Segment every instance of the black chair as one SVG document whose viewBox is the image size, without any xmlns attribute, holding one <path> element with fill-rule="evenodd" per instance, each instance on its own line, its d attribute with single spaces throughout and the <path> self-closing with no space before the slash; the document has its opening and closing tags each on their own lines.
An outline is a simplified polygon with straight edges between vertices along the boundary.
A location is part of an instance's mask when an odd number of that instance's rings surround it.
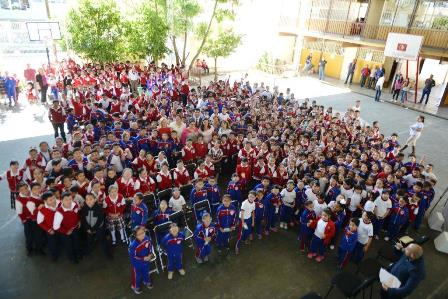
<svg viewBox="0 0 448 299">
<path fill-rule="evenodd" d="M 157 203 L 156 198 L 154 194 L 147 194 L 149 195 L 144 195 L 143 200 L 143 201 L 146 205 L 148 209 L 148 213 L 150 210 L 151 212 L 157 209 Z"/>
<path fill-rule="evenodd" d="M 207 211 L 210 215 L 211 213 L 211 208 L 208 200 L 203 200 L 198 202 L 197 202 L 193 205 L 193 209 L 196 220 L 199 224 L 201 221 L 201 214 L 204 212 L 202 211 Z"/>
<path fill-rule="evenodd" d="M 303 296 L 299 298 L 301 299 L 322 299 L 322 296 L 321 296 L 315 292 L 310 292 L 306 294 Z"/>
<path fill-rule="evenodd" d="M 172 193 L 172 189 L 170 188 L 171 189 L 166 189 L 158 192 L 157 196 L 159 200 L 160 201 L 164 200 L 168 203 L 171 197 Z"/>
<path fill-rule="evenodd" d="M 414 243 L 419 244 L 417 245 L 422 245 L 429 241 L 431 239 L 427 236 L 425 235 L 421 235 L 423 236 L 420 236 L 415 239 L 414 238 Z"/>
<path fill-rule="evenodd" d="M 179 189 L 181 194 L 184 198 L 187 203 L 190 201 L 189 199 L 192 188 L 193 190 L 193 186 L 192 184 L 188 184 L 188 185 L 181 186 Z"/>
<path fill-rule="evenodd" d="M 355 298 L 361 291 L 363 294 L 364 299 L 364 290 L 372 285 L 376 278 L 368 277 L 370 278 L 365 278 L 355 274 L 348 272 L 344 271 L 336 274 L 332 279 L 330 288 L 324 298 L 328 298 L 329 295 L 335 286 L 343 293 L 346 298 Z"/>
<path fill-rule="evenodd" d="M 389 262 L 393 263 L 399 260 L 400 256 L 396 254 L 396 252 L 394 246 L 389 243 L 387 244 L 385 244 L 378 250 L 377 255 L 377 259 L 381 258 Z"/>
<path fill-rule="evenodd" d="M 381 268 L 386 268 L 376 259 L 372 258 L 368 258 L 364 260 L 358 265 L 358 267 L 356 273 L 357 274 L 361 274 L 365 279 L 369 279 L 370 278 L 373 280 L 371 285 L 370 286 L 370 298 L 372 298 L 373 288 L 373 283 L 379 281 L 379 273 Z"/>
</svg>

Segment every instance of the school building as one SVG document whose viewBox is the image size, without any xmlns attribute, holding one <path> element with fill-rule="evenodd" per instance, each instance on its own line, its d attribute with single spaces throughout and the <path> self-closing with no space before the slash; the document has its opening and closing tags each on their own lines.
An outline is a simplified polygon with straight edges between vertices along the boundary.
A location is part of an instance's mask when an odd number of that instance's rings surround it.
<svg viewBox="0 0 448 299">
<path fill-rule="evenodd" d="M 350 62 L 357 58 L 356 69 L 353 82 L 358 83 L 361 76 L 360 71 L 366 64 L 372 69 L 376 66 L 382 66 L 386 69 L 385 80 L 385 86 L 391 86 L 395 74 L 401 73 L 415 82 L 418 68 L 418 87 L 423 87 L 424 81 L 432 73 L 437 84 L 431 95 L 442 99 L 440 105 L 448 105 L 448 1 L 434 0 L 305 0 L 299 2 L 297 9 L 289 9 L 289 15 L 281 19 L 279 26 L 279 37 L 285 41 L 295 42 L 295 46 L 282 52 L 283 59 L 292 63 L 299 68 L 304 66 L 307 57 L 311 52 L 314 71 L 318 71 L 319 60 L 323 56 L 327 62 L 324 74 L 329 77 L 345 80 Z M 419 61 L 413 61 L 397 60 L 393 58 L 384 56 L 385 43 L 389 32 L 424 36 Z M 291 1 L 283 0 L 284 12 L 290 8 Z"/>
</svg>

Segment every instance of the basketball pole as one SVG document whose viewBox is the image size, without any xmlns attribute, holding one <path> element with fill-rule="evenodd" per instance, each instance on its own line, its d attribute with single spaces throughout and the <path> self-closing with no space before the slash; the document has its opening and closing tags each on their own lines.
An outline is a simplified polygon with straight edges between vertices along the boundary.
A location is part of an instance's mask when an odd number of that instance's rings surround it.
<svg viewBox="0 0 448 299">
<path fill-rule="evenodd" d="M 50 59 L 50 52 L 47 44 L 46 46 L 46 52 L 48 64 L 48 68 L 50 69 L 51 68 Z"/>
</svg>

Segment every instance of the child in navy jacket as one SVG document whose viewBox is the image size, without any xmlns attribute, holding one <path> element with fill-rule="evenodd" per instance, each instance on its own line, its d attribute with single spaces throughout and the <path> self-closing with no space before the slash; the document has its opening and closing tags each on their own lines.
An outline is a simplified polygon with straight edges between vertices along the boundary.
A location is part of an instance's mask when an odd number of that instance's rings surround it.
<svg viewBox="0 0 448 299">
<path fill-rule="evenodd" d="M 151 242 L 149 238 L 146 234 L 146 230 L 144 226 L 137 226 L 134 230 L 135 239 L 131 242 L 129 246 L 128 251 L 130 258 L 132 268 L 131 277 L 132 277 L 131 288 L 136 294 L 141 294 L 142 292 L 140 288 L 141 282 L 149 289 L 153 288 L 149 273 L 150 269 L 150 261 L 153 255 Z"/>
<path fill-rule="evenodd" d="M 360 222 L 359 218 L 351 218 L 349 224 L 345 229 L 340 241 L 338 251 L 338 268 L 343 269 L 347 264 L 350 259 L 358 239 L 358 235 L 357 230 Z"/>
</svg>

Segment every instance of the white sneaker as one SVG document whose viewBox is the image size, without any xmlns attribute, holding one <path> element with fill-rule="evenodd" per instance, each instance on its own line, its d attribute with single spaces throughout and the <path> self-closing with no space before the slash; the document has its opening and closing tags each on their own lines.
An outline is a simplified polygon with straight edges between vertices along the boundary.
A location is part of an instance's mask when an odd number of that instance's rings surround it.
<svg viewBox="0 0 448 299">
<path fill-rule="evenodd" d="M 335 246 L 334 245 L 330 245 L 330 249 L 333 250 L 334 250 Z"/>
<path fill-rule="evenodd" d="M 150 290 L 153 289 L 153 284 L 149 283 L 144 285 L 147 287 L 146 288 Z"/>
<path fill-rule="evenodd" d="M 180 275 L 183 276 L 187 273 L 186 272 L 184 269 L 180 269 L 179 272 Z"/>
<path fill-rule="evenodd" d="M 135 294 L 139 295 L 143 292 L 138 288 L 137 288 L 131 287 L 131 288 Z"/>
<path fill-rule="evenodd" d="M 168 280 L 171 280 L 173 277 L 173 272 L 168 272 Z"/>
<path fill-rule="evenodd" d="M 389 241 L 389 237 L 386 236 L 384 239 L 386 242 Z"/>
</svg>

